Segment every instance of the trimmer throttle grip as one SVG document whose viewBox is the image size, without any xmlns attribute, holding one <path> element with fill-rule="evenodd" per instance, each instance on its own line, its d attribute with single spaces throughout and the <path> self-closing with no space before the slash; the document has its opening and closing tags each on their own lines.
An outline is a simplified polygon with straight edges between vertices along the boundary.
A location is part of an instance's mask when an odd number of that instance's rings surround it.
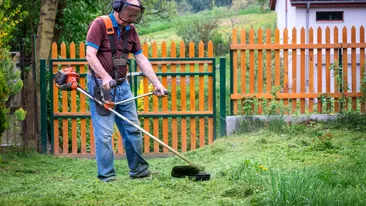
<svg viewBox="0 0 366 206">
<path fill-rule="evenodd" d="M 162 95 L 166 96 L 170 94 L 171 93 L 167 90 L 164 90 L 164 94 Z M 161 93 L 160 92 L 159 90 L 155 90 L 153 93 L 155 94 L 153 95 L 157 95 Z"/>
<path fill-rule="evenodd" d="M 111 80 L 109 83 L 109 87 L 112 88 L 116 87 L 117 86 L 117 82 L 115 80 Z"/>
</svg>

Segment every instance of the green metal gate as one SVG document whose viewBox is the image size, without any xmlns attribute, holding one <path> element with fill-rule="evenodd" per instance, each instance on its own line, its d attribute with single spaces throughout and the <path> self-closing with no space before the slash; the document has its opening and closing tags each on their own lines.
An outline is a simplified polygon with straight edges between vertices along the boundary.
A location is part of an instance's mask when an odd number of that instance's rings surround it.
<svg viewBox="0 0 366 206">
<path fill-rule="evenodd" d="M 141 106 L 139 112 L 141 127 L 177 150 L 183 152 L 196 149 L 212 143 L 216 137 L 216 91 L 215 58 L 149 58 L 151 63 L 157 75 L 161 80 L 163 84 L 171 93 L 167 98 L 159 99 L 155 97 L 145 97 L 135 103 Z M 88 100 L 76 91 L 67 92 L 58 90 L 55 86 L 52 78 L 58 70 L 71 65 L 81 76 L 79 83 L 81 87 L 86 88 L 86 70 L 87 63 L 85 59 L 50 59 L 46 68 L 46 60 L 41 60 L 41 119 L 42 151 L 46 152 L 48 136 L 50 140 L 51 153 L 56 155 L 86 157 L 94 156 L 95 152 L 94 138 L 92 130 L 90 115 L 88 108 Z M 167 155 L 168 150 L 159 145 L 144 134 L 144 154 L 154 156 Z M 146 93 L 149 89 L 147 77 L 136 77 L 130 78 L 132 92 L 137 95 L 141 92 Z M 123 144 L 119 132 L 115 132 L 112 142 L 117 156 L 124 156 Z M 140 71 L 134 61 L 130 61 L 131 68 L 136 72 Z"/>
</svg>

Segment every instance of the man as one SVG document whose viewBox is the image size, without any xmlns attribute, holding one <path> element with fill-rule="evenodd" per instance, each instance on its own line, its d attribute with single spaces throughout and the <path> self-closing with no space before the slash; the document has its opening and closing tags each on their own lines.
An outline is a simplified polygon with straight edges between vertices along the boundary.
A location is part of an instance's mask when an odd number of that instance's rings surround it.
<svg viewBox="0 0 366 206">
<path fill-rule="evenodd" d="M 97 18 L 90 24 L 86 40 L 86 58 L 89 64 L 88 83 L 88 90 L 93 95 L 98 94 L 99 87 L 111 92 L 104 94 L 104 97 L 110 96 L 112 101 L 117 102 L 133 97 L 128 81 L 126 79 L 127 72 L 126 61 L 129 53 L 133 53 L 136 61 L 144 75 L 150 80 L 158 92 L 157 96 L 163 96 L 165 88 L 161 83 L 154 72 L 148 59 L 143 55 L 138 35 L 135 28 L 132 24 L 139 22 L 144 11 L 144 8 L 138 0 L 118 0 L 113 2 L 113 10 L 109 17 L 112 22 L 114 31 L 113 35 L 107 35 L 105 21 L 101 18 Z M 140 131 L 121 119 L 115 116 L 113 113 L 107 114 L 100 113 L 101 108 L 92 101 L 90 101 L 90 109 L 96 145 L 96 157 L 98 169 L 98 178 L 104 182 L 108 182 L 115 179 L 114 160 L 113 149 L 111 143 L 114 122 L 115 122 L 123 138 L 123 142 L 126 153 L 128 164 L 130 170 L 129 174 L 132 179 L 137 178 L 142 178 L 151 176 L 148 162 L 141 156 L 142 152 L 142 137 Z M 135 102 L 131 101 L 114 107 L 115 110 L 130 120 L 139 125 Z M 117 81 L 117 86 L 114 88 L 110 88 L 110 83 L 113 79 Z"/>
</svg>

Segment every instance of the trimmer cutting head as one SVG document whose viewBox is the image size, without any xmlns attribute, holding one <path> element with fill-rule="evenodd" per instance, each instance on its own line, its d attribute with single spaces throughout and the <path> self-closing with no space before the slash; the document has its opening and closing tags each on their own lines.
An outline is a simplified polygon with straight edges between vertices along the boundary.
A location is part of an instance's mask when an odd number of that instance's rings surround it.
<svg viewBox="0 0 366 206">
<path fill-rule="evenodd" d="M 210 179 L 210 174 L 202 171 L 205 169 L 197 166 L 185 165 L 183 166 L 177 166 L 173 167 L 171 174 L 172 177 L 181 178 L 189 177 L 191 179 L 199 181 L 205 181 Z"/>
<path fill-rule="evenodd" d="M 183 165 L 185 166 L 177 166 L 173 167 L 171 174 L 172 177 L 183 178 L 187 176 L 193 176 L 199 173 L 200 171 L 201 170 L 197 167 L 188 165 Z"/>
</svg>

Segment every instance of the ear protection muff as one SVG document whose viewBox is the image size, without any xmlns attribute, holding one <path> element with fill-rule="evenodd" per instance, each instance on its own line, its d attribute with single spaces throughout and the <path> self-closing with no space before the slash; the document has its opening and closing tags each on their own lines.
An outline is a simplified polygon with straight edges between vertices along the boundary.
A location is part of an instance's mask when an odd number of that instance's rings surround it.
<svg viewBox="0 0 366 206">
<path fill-rule="evenodd" d="M 113 10 L 117 12 L 120 12 L 122 9 L 125 2 L 125 0 L 118 0 L 114 1 L 114 2 L 112 6 Z"/>
</svg>

